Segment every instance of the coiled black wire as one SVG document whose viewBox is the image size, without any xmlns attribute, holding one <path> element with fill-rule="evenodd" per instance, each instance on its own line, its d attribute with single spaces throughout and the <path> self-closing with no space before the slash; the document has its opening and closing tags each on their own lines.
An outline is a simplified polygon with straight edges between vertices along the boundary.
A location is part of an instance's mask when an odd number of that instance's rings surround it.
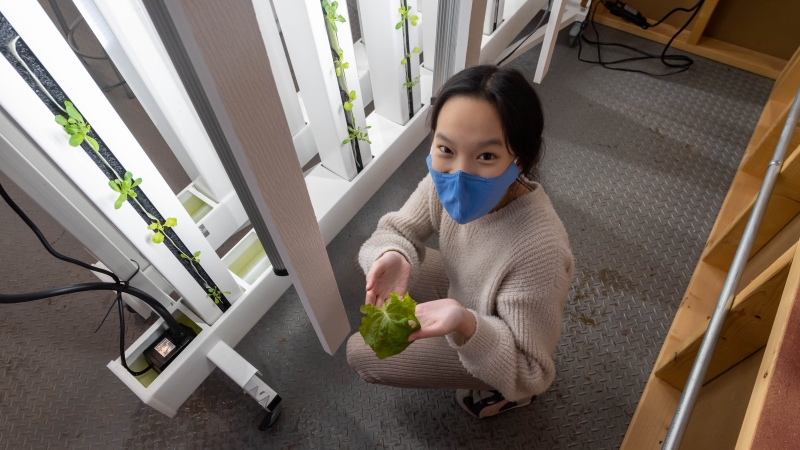
<svg viewBox="0 0 800 450">
<path fill-rule="evenodd" d="M 0 183 L 0 196 L 34 233 L 45 248 L 50 254 L 60 260 L 100 273 L 110 276 L 115 282 L 107 282 L 85 283 L 20 294 L 6 294 L 0 293 L 0 304 L 8 304 L 21 303 L 49 298 L 74 293 L 103 290 L 116 292 L 116 297 L 112 306 L 117 303 L 120 320 L 120 355 L 122 364 L 128 372 L 135 376 L 143 374 L 152 368 L 150 364 L 141 371 L 134 371 L 128 367 L 125 357 L 125 346 L 124 337 L 125 331 L 122 293 L 126 293 L 140 299 L 153 309 L 158 315 L 162 317 L 175 337 L 180 338 L 186 333 L 177 321 L 161 303 L 147 293 L 127 284 L 139 271 L 137 262 L 137 271 L 126 280 L 121 280 L 116 274 L 111 271 L 95 267 L 57 252 L 49 243 L 43 234 L 33 222 L 10 197 Z"/>
</svg>

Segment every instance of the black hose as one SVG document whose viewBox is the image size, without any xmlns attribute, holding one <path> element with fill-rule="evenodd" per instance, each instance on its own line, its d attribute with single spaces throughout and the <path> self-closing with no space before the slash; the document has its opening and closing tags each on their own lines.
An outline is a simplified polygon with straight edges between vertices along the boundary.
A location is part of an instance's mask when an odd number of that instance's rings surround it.
<svg viewBox="0 0 800 450">
<path fill-rule="evenodd" d="M 83 262 L 58 253 L 49 243 L 45 237 L 32 221 L 18 206 L 8 195 L 0 183 L 0 195 L 4 200 L 25 223 L 33 232 L 48 252 L 56 258 L 69 263 L 77 265 L 83 268 L 110 276 L 117 283 L 121 282 L 119 277 L 111 271 L 98 268 Z"/>
<path fill-rule="evenodd" d="M 123 284 L 98 282 L 96 283 L 85 283 L 39 291 L 20 294 L 0 294 L 0 304 L 9 304 L 20 303 L 48 298 L 56 296 L 82 292 L 105 290 L 126 293 L 140 299 L 150 306 L 157 314 L 162 317 L 176 338 L 183 337 L 186 333 L 177 321 L 162 304 L 145 292 L 134 287 Z"/>
</svg>

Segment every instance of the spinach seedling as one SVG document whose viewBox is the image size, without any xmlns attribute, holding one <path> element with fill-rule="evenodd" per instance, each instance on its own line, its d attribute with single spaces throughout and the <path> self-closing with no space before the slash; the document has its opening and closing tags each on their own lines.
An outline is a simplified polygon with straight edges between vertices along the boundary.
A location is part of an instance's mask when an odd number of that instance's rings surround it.
<svg viewBox="0 0 800 450">
<path fill-rule="evenodd" d="M 396 24 L 395 29 L 399 29 L 403 26 L 403 22 L 407 20 L 411 23 L 412 26 L 416 26 L 420 16 L 414 15 L 409 14 L 412 7 L 401 7 L 397 10 L 401 15 L 401 20 Z"/>
<path fill-rule="evenodd" d="M 199 257 L 201 253 L 201 251 L 196 251 L 192 256 L 188 256 L 182 253 L 180 255 L 182 259 L 187 259 L 194 263 L 200 263 L 200 261 Z"/>
<path fill-rule="evenodd" d="M 337 14 L 338 3 L 337 1 L 329 2 L 326 0 L 322 0 L 322 5 L 325 12 L 325 18 L 329 23 L 334 32 L 338 32 L 336 22 L 346 23 L 346 19 L 340 14 Z"/>
<path fill-rule="evenodd" d="M 163 233 L 165 227 L 173 227 L 177 225 L 177 218 L 167 218 L 163 224 L 158 221 L 151 223 L 147 228 L 151 230 L 156 232 L 151 238 L 153 243 L 159 244 L 163 242 L 165 237 Z M 187 256 L 181 253 L 181 257 L 185 258 Z"/>
<path fill-rule="evenodd" d="M 114 205 L 115 210 L 120 208 L 127 197 L 136 198 L 138 194 L 132 189 L 141 184 L 142 180 L 140 177 L 133 181 L 131 172 L 125 172 L 123 181 L 118 179 L 109 181 L 109 186 L 116 192 L 120 194 Z"/>
<path fill-rule="evenodd" d="M 354 139 L 365 142 L 369 144 L 372 144 L 369 138 L 367 130 L 372 126 L 368 126 L 364 128 L 358 127 L 355 129 L 352 127 L 348 126 L 349 133 L 348 138 L 342 141 L 343 145 L 348 143 Z"/>
<path fill-rule="evenodd" d="M 349 101 L 345 101 L 343 106 L 345 111 L 351 111 L 353 106 L 352 101 L 356 100 L 357 96 L 356 95 L 356 91 L 352 89 L 349 93 L 348 98 L 349 96 Z"/>
<path fill-rule="evenodd" d="M 208 292 L 207 297 L 211 297 L 215 304 L 219 304 L 220 303 L 223 292 L 220 291 L 218 287 L 213 287 L 215 288 L 208 288 L 207 291 Z M 225 290 L 224 294 L 231 294 L 231 292 Z"/>
<path fill-rule="evenodd" d="M 334 59 L 335 70 L 337 77 L 342 75 L 342 70 L 350 67 L 349 62 L 345 62 L 343 59 L 343 51 L 341 48 L 337 50 L 338 58 Z"/>
<path fill-rule="evenodd" d="M 91 126 L 87 124 L 82 116 L 70 101 L 64 101 L 65 109 L 68 115 L 68 119 L 60 115 L 55 115 L 55 121 L 63 127 L 64 131 L 70 135 L 69 144 L 74 147 L 78 147 L 85 140 L 95 152 L 99 152 L 99 146 L 96 140 L 87 134 L 91 131 Z"/>
</svg>

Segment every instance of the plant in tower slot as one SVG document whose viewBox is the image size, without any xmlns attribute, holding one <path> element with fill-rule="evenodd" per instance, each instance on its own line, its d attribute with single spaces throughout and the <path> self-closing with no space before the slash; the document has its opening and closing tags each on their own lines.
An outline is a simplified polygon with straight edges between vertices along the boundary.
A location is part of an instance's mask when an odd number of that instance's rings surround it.
<svg viewBox="0 0 800 450">
<path fill-rule="evenodd" d="M 348 126 L 349 133 L 348 138 L 342 141 L 343 145 L 348 143 L 353 140 L 357 140 L 372 144 L 369 138 L 367 130 L 372 126 L 368 126 L 364 128 L 360 127 L 355 128 Z"/>
<path fill-rule="evenodd" d="M 200 263 L 200 259 L 199 257 L 201 253 L 201 251 L 196 251 L 192 256 L 188 256 L 182 253 L 180 255 L 182 259 L 186 259 L 190 260 L 191 263 Z"/>
<path fill-rule="evenodd" d="M 400 29 L 405 21 L 409 21 L 412 26 L 416 26 L 420 16 L 414 15 L 410 15 L 410 11 L 413 7 L 406 6 L 402 6 L 397 10 L 401 15 L 401 20 L 395 25 L 395 29 Z"/>
<path fill-rule="evenodd" d="M 351 111 L 353 107 L 352 101 L 355 101 L 357 97 L 356 95 L 356 91 L 355 90 L 351 90 L 348 95 L 349 100 L 344 102 L 343 106 L 345 111 Z"/>
<path fill-rule="evenodd" d="M 220 303 L 223 292 L 220 291 L 218 287 L 214 287 L 212 288 L 208 288 L 207 291 L 207 297 L 209 297 L 213 300 L 215 304 L 219 304 Z M 231 294 L 231 292 L 225 290 L 224 294 Z"/>
<path fill-rule="evenodd" d="M 322 5 L 325 12 L 325 18 L 329 23 L 334 32 L 339 32 L 336 23 L 338 22 L 342 23 L 346 22 L 345 18 L 341 14 L 337 14 L 338 5 L 338 1 L 329 2 L 326 0 L 322 0 Z"/>
<path fill-rule="evenodd" d="M 148 226 L 148 230 L 149 229 L 155 232 L 151 239 L 153 243 L 159 244 L 164 241 L 164 233 L 165 227 L 173 227 L 177 225 L 177 218 L 167 218 L 163 224 L 159 221 L 155 221 Z M 182 252 L 180 256 L 184 259 L 188 258 Z"/>
<path fill-rule="evenodd" d="M 65 111 L 68 115 L 67 119 L 61 115 L 55 115 L 55 121 L 63 127 L 64 131 L 70 135 L 69 144 L 74 147 L 80 146 L 82 142 L 86 141 L 95 152 L 99 152 L 99 146 L 96 140 L 87 134 L 91 131 L 91 126 L 87 124 L 82 116 L 70 101 L 65 101 Z"/>
<path fill-rule="evenodd" d="M 401 65 L 405 65 L 410 59 L 413 53 L 414 54 L 419 54 L 421 51 L 419 47 L 415 47 L 410 53 L 408 52 L 405 53 L 405 58 L 402 59 L 400 63 Z"/>
<path fill-rule="evenodd" d="M 420 79 L 420 74 L 413 79 L 412 81 L 410 78 L 406 77 L 406 82 L 402 83 L 404 84 L 402 85 L 408 89 L 410 89 L 414 86 L 419 83 Z"/>
<path fill-rule="evenodd" d="M 334 59 L 334 64 L 337 77 L 342 76 L 343 70 L 349 68 L 350 65 L 349 62 L 345 62 L 343 59 L 343 51 L 340 47 L 337 51 L 338 58 Z"/>
<path fill-rule="evenodd" d="M 133 181 L 131 172 L 125 172 L 123 181 L 118 178 L 115 180 L 110 180 L 109 183 L 110 188 L 119 194 L 119 195 L 114 205 L 115 210 L 120 208 L 127 197 L 136 198 L 138 194 L 132 189 L 141 184 L 142 181 L 141 177 L 134 180 Z"/>
</svg>

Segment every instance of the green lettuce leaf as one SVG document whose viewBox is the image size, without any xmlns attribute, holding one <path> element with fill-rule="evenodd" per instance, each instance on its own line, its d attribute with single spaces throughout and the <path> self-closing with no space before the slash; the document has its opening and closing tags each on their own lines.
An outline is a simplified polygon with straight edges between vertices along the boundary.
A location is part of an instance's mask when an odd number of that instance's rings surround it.
<svg viewBox="0 0 800 450">
<path fill-rule="evenodd" d="M 408 340 L 410 334 L 420 328 L 420 324 L 415 315 L 416 302 L 406 293 L 404 298 L 400 300 L 397 294 L 391 293 L 389 301 L 385 302 L 380 309 L 368 304 L 361 306 L 360 311 L 366 316 L 362 318 L 362 324 L 359 331 L 365 341 L 375 352 L 380 360 L 401 353 L 411 344 Z"/>
</svg>

